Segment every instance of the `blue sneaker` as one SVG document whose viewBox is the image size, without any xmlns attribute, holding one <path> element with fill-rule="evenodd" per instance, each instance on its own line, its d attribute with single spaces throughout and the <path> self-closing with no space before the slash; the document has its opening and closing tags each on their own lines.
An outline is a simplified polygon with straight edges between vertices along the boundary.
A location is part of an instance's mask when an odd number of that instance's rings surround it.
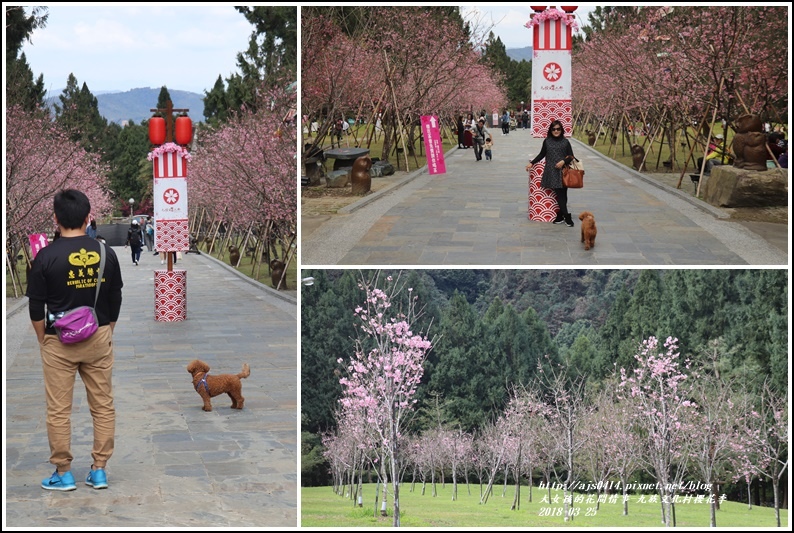
<svg viewBox="0 0 794 533">
<path fill-rule="evenodd" d="M 91 486 L 95 489 L 103 489 L 108 487 L 107 478 L 105 471 L 101 468 L 97 468 L 96 470 L 89 470 L 89 472 L 85 482 L 87 486 Z"/>
<path fill-rule="evenodd" d="M 46 490 L 67 491 L 75 490 L 77 488 L 72 473 L 68 471 L 59 476 L 57 469 L 50 478 L 46 478 L 42 480 L 41 487 Z"/>
</svg>

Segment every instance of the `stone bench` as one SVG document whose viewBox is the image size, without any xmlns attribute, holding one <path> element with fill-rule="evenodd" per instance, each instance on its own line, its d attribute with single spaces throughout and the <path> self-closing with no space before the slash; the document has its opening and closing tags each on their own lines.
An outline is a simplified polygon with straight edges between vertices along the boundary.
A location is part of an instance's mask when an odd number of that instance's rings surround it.
<svg viewBox="0 0 794 533">
<path fill-rule="evenodd" d="M 344 188 L 350 185 L 350 169 L 340 169 L 329 172 L 326 178 L 326 186 L 330 188 Z"/>
<path fill-rule="evenodd" d="M 351 168 L 355 160 L 360 157 L 368 155 L 370 150 L 367 148 L 347 147 L 349 148 L 335 148 L 327 150 L 324 153 L 326 159 L 334 159 L 334 163 L 333 170 L 338 170 L 344 168 Z"/>
</svg>

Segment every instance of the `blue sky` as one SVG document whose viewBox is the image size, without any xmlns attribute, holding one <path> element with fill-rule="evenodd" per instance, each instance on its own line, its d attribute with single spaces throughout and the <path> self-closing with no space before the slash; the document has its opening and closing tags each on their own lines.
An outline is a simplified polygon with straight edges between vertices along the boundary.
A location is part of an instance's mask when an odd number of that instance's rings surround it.
<svg viewBox="0 0 794 533">
<path fill-rule="evenodd" d="M 170 89 L 185 90 L 198 93 L 211 89 L 220 74 L 224 78 L 236 72 L 236 54 L 246 49 L 253 27 L 231 4 L 215 4 L 191 5 L 162 3 L 149 5 L 119 3 L 115 4 L 77 5 L 50 4 L 47 27 L 35 31 L 22 48 L 35 75 L 43 74 L 46 89 L 57 94 L 64 88 L 69 74 L 73 73 L 82 87 L 84 81 L 93 94 L 114 90 L 125 91 L 133 88 L 166 86 Z"/>
</svg>

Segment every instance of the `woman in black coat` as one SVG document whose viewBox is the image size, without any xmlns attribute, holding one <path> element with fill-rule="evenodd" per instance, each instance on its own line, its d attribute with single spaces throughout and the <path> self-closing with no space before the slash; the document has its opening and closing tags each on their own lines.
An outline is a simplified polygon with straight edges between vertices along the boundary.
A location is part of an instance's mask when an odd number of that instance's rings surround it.
<svg viewBox="0 0 794 533">
<path fill-rule="evenodd" d="M 564 129 L 562 124 L 559 120 L 555 120 L 551 124 L 539 155 L 527 165 L 526 170 L 531 170 L 532 166 L 545 158 L 546 162 L 541 180 L 541 186 L 555 191 L 559 209 L 556 217 L 553 221 L 554 224 L 564 223 L 570 227 L 575 226 L 567 207 L 567 189 L 562 182 L 562 170 L 563 166 L 570 163 L 575 159 L 570 142 L 564 135 Z"/>
<path fill-rule="evenodd" d="M 463 118 L 460 114 L 457 119 L 456 130 L 457 128 L 458 142 L 458 148 L 465 148 L 464 143 L 464 129 Z"/>
</svg>

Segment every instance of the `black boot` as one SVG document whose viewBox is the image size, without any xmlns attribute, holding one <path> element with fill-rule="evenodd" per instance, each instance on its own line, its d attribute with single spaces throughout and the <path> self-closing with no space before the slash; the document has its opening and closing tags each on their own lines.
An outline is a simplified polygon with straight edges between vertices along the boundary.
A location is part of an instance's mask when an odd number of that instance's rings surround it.
<svg viewBox="0 0 794 533">
<path fill-rule="evenodd" d="M 555 218 L 552 222 L 554 224 L 559 224 L 563 222 L 564 220 L 564 215 L 560 212 L 558 212 Z"/>
<path fill-rule="evenodd" d="M 574 227 L 574 223 L 573 223 L 571 214 L 566 214 L 564 218 L 565 220 L 565 224 L 569 227 Z"/>
</svg>

